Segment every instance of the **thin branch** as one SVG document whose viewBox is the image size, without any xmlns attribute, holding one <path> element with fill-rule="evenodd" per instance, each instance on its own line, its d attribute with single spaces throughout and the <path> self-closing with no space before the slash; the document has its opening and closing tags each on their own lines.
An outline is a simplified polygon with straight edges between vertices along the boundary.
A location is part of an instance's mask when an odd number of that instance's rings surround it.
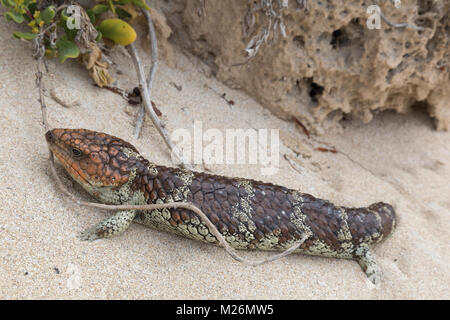
<svg viewBox="0 0 450 320">
<path fill-rule="evenodd" d="M 150 93 L 152 88 L 153 83 L 154 75 L 156 71 L 158 62 L 158 54 L 157 39 L 155 30 L 150 13 L 148 10 L 143 10 L 143 13 L 147 20 L 149 29 L 151 43 L 152 49 L 152 53 L 151 57 L 152 63 L 151 69 L 147 79 L 148 88 Z"/>
<path fill-rule="evenodd" d="M 42 119 L 42 123 L 46 132 L 49 128 L 47 114 L 47 104 L 46 106 L 44 91 L 45 91 L 43 77 L 43 67 L 47 72 L 47 67 L 45 63 L 44 57 L 45 53 L 45 46 L 43 40 L 44 34 L 57 24 L 52 24 L 46 28 L 41 30 L 37 37 L 33 41 L 33 47 L 34 51 L 33 55 L 37 60 L 36 84 L 38 88 L 39 92 L 39 102 L 41 106 Z"/>
<path fill-rule="evenodd" d="M 134 43 L 127 46 L 128 51 L 131 57 L 137 73 L 139 81 L 139 86 L 143 103 L 147 112 L 150 116 L 151 120 L 162 137 L 165 143 L 173 155 L 180 161 L 180 165 L 184 168 L 190 168 L 190 166 L 184 162 L 183 158 L 179 155 L 175 146 L 171 140 L 166 129 L 156 114 L 152 107 L 145 78 L 142 64 L 135 48 Z"/>
<path fill-rule="evenodd" d="M 39 89 L 39 101 L 41 105 L 42 119 L 42 123 L 46 132 L 47 130 L 48 132 L 49 128 L 47 114 L 47 106 L 46 106 L 44 93 L 43 76 L 42 67 L 43 63 L 42 58 L 39 58 L 37 62 L 37 69 L 38 69 L 36 73 L 36 82 Z"/>
<path fill-rule="evenodd" d="M 152 63 L 149 74 L 147 80 L 149 98 L 151 101 L 151 94 L 153 85 L 154 75 L 155 75 L 158 63 L 158 56 L 157 39 L 155 30 L 153 22 L 149 11 L 144 9 L 140 10 L 142 11 L 147 20 L 151 44 L 151 59 Z M 139 111 L 138 117 L 135 128 L 134 134 L 137 139 L 140 134 L 145 114 L 145 110 L 143 104 Z"/>
<path fill-rule="evenodd" d="M 135 126 L 134 134 L 136 138 L 139 138 L 140 134 L 144 119 L 145 113 L 145 107 L 141 104 L 140 108 L 139 106 L 139 111 Z"/>
<path fill-rule="evenodd" d="M 109 205 L 98 203 L 89 202 L 77 199 L 72 193 L 67 190 L 57 174 L 54 162 L 53 154 L 50 150 L 49 160 L 52 173 L 61 191 L 77 204 L 84 206 L 117 211 L 122 210 L 155 210 L 167 208 L 183 208 L 194 212 L 205 223 L 209 230 L 219 242 L 219 243 L 233 259 L 251 266 L 256 266 L 282 258 L 292 253 L 302 245 L 311 235 L 310 233 L 306 233 L 301 239 L 288 249 L 281 253 L 262 260 L 255 261 L 249 260 L 240 256 L 236 252 L 226 241 L 215 225 L 210 220 L 200 209 L 191 203 L 181 202 L 155 204 L 139 205 Z"/>
<path fill-rule="evenodd" d="M 284 154 L 284 158 L 294 170 L 301 174 L 302 174 L 301 166 L 296 163 L 286 154 Z"/>
</svg>

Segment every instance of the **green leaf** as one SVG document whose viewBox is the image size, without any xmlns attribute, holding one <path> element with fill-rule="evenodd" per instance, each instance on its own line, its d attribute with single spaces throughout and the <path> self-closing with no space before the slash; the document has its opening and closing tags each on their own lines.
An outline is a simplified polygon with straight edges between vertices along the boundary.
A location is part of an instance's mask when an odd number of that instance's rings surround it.
<svg viewBox="0 0 450 320">
<path fill-rule="evenodd" d="M 78 31 L 75 27 L 74 29 L 69 29 L 68 25 L 67 27 L 67 22 L 70 16 L 68 16 L 66 10 L 65 12 L 65 8 L 61 13 L 60 15 L 61 17 L 60 22 L 60 26 L 64 29 L 66 37 L 70 40 L 74 40 L 79 30 Z"/>
<path fill-rule="evenodd" d="M 76 37 L 78 33 L 79 30 L 77 29 L 68 29 L 66 25 L 65 28 L 65 34 L 67 37 L 67 39 L 73 41 Z"/>
<path fill-rule="evenodd" d="M 24 18 L 22 14 L 17 13 L 9 11 L 5 13 L 5 16 L 7 20 L 12 20 L 16 22 L 17 23 L 22 23 L 24 20 Z"/>
<path fill-rule="evenodd" d="M 127 4 L 131 2 L 131 0 L 114 0 L 115 3 L 121 5 Z"/>
<path fill-rule="evenodd" d="M 0 3 L 5 7 L 14 7 L 15 5 L 14 1 L 12 0 L 0 0 Z"/>
<path fill-rule="evenodd" d="M 110 1 L 108 2 L 111 10 L 114 14 L 116 14 L 115 7 L 112 0 L 108 0 Z"/>
<path fill-rule="evenodd" d="M 151 10 L 150 9 L 146 3 L 145 0 L 131 0 L 132 2 L 132 3 L 141 8 L 143 8 L 147 10 Z"/>
<path fill-rule="evenodd" d="M 29 40 L 33 40 L 36 36 L 37 38 L 37 34 L 31 33 L 15 32 L 13 33 L 14 37 L 15 37 L 19 39 Z"/>
<path fill-rule="evenodd" d="M 93 13 L 93 14 L 98 15 L 102 14 L 109 10 L 109 7 L 107 5 L 99 4 L 97 5 L 96 5 L 91 9 Z"/>
<path fill-rule="evenodd" d="M 101 41 L 103 37 L 102 33 L 98 30 L 97 29 L 98 34 L 95 40 L 96 42 Z"/>
<path fill-rule="evenodd" d="M 45 10 L 41 12 L 40 17 L 45 23 L 49 23 L 55 16 L 56 15 L 56 11 L 54 6 L 50 6 L 45 9 Z"/>
<path fill-rule="evenodd" d="M 77 58 L 79 54 L 79 49 L 76 44 L 72 41 L 65 39 L 61 39 L 56 42 L 56 45 L 58 49 L 58 57 L 60 62 L 62 63 L 68 58 Z"/>
<path fill-rule="evenodd" d="M 131 18 L 131 14 L 130 14 L 125 10 L 119 7 L 116 7 L 116 12 L 119 18 L 127 20 L 127 19 Z"/>
<path fill-rule="evenodd" d="M 64 22 L 65 23 L 66 23 L 69 17 L 67 14 L 67 9 L 63 9 L 60 14 L 61 17 Z"/>
<path fill-rule="evenodd" d="M 91 23 L 94 24 L 96 20 L 96 16 L 95 15 L 92 11 L 91 9 L 87 9 L 86 12 L 89 18 Z"/>
<path fill-rule="evenodd" d="M 33 2 L 28 5 L 28 10 L 31 12 L 33 12 L 38 9 L 37 8 L 38 2 L 39 2 L 41 1 L 36 1 L 36 2 L 33 3 Z M 15 0 L 11 0 L 13 1 Z M 27 15 L 26 17 L 28 17 Z"/>
<path fill-rule="evenodd" d="M 95 5 L 93 8 L 89 9 L 86 11 L 92 23 L 95 23 L 97 16 L 102 14 L 108 11 L 110 8 L 109 6 L 102 4 L 97 4 L 99 5 Z"/>
</svg>

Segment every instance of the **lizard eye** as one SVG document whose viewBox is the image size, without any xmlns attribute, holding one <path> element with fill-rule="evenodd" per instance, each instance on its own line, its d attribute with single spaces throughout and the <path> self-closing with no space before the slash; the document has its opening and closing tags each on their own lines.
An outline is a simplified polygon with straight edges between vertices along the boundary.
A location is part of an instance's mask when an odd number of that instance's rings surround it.
<svg viewBox="0 0 450 320">
<path fill-rule="evenodd" d="M 75 157 L 80 157 L 82 154 L 81 150 L 80 150 L 76 148 L 72 148 L 72 155 Z"/>
</svg>

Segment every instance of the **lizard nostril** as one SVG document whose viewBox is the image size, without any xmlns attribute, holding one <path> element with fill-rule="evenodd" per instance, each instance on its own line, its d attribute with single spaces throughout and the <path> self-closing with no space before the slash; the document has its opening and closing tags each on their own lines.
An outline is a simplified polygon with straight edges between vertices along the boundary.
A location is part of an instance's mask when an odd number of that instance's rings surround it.
<svg viewBox="0 0 450 320">
<path fill-rule="evenodd" d="M 50 131 L 48 131 L 45 135 L 47 141 L 49 142 L 53 142 L 54 140 L 54 136 L 52 132 Z"/>
</svg>

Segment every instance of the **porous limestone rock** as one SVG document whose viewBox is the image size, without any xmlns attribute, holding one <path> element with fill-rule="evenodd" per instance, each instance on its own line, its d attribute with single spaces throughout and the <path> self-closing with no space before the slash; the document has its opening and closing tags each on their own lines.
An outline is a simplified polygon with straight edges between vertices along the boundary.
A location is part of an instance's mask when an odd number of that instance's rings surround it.
<svg viewBox="0 0 450 320">
<path fill-rule="evenodd" d="M 203 58 L 219 80 L 234 88 L 241 88 L 281 118 L 288 119 L 295 117 L 311 130 L 320 133 L 330 125 L 336 124 L 344 116 L 354 116 L 368 123 L 376 112 L 390 109 L 405 114 L 415 105 L 425 106 L 435 120 L 437 130 L 447 130 L 450 126 L 450 1 L 412 0 L 400 1 L 402 7 L 396 8 L 393 1 L 335 0 L 306 1 L 268 0 L 206 0 L 196 1 L 178 0 L 159 3 L 174 33 L 170 39 Z M 367 8 L 377 3 L 382 12 L 391 23 L 405 23 L 424 28 L 393 27 L 381 19 L 381 29 L 369 29 L 367 25 L 369 15 Z M 301 5 L 307 2 L 308 11 Z"/>
</svg>

